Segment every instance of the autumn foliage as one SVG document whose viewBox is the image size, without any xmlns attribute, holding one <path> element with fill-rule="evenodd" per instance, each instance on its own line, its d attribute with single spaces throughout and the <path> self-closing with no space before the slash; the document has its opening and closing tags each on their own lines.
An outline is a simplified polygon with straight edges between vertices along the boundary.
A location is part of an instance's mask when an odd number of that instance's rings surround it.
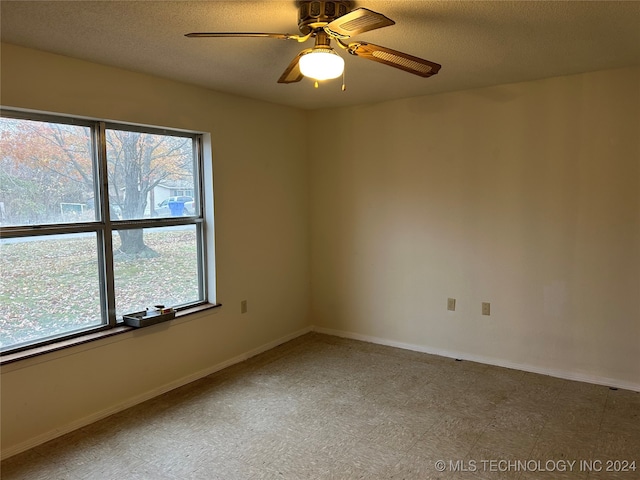
<svg viewBox="0 0 640 480">
<path fill-rule="evenodd" d="M 0 201 L 3 205 L 0 219 L 3 225 L 51 224 L 68 222 L 99 220 L 96 201 L 102 168 L 96 159 L 106 155 L 107 189 L 102 193 L 109 196 L 110 215 L 115 219 L 138 219 L 154 216 L 154 190 L 160 185 L 194 189 L 194 161 L 192 138 L 113 129 L 106 129 L 104 152 L 96 142 L 89 126 L 1 118 L 0 123 Z"/>
</svg>

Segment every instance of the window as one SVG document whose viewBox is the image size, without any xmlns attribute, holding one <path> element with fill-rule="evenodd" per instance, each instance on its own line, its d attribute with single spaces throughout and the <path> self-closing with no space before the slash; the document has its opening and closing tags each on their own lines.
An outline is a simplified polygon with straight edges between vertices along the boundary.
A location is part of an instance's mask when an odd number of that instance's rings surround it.
<svg viewBox="0 0 640 480">
<path fill-rule="evenodd" d="M 123 315 L 161 304 L 178 310 L 207 303 L 205 221 L 202 194 L 202 137 L 198 134 L 3 110 L 0 123 L 0 299 L 3 309 L 0 319 L 0 349 L 6 353 L 118 326 Z"/>
</svg>

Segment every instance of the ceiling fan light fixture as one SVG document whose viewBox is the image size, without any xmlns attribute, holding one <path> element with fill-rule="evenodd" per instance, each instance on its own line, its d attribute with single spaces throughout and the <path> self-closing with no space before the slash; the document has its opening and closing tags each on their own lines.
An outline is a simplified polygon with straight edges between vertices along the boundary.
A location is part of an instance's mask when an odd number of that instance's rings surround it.
<svg viewBox="0 0 640 480">
<path fill-rule="evenodd" d="M 344 72 L 344 59 L 340 56 L 331 48 L 319 48 L 315 47 L 309 52 L 301 56 L 299 60 L 299 67 L 301 72 L 304 76 L 312 78 L 316 80 L 325 80 L 337 78 Z"/>
</svg>

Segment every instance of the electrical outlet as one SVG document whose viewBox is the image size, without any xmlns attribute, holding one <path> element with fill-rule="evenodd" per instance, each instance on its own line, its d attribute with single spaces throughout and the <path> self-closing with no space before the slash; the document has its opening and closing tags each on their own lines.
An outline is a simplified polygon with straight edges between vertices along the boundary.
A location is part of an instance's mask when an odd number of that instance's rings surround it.
<svg viewBox="0 0 640 480">
<path fill-rule="evenodd" d="M 447 305 L 447 310 L 451 311 L 455 311 L 456 305 L 456 299 L 454 298 L 448 298 Z"/>
<path fill-rule="evenodd" d="M 247 300 L 242 300 L 241 303 L 241 312 L 242 314 L 247 313 Z"/>
<path fill-rule="evenodd" d="M 490 316 L 490 303 L 488 302 L 482 302 L 482 315 Z"/>
</svg>

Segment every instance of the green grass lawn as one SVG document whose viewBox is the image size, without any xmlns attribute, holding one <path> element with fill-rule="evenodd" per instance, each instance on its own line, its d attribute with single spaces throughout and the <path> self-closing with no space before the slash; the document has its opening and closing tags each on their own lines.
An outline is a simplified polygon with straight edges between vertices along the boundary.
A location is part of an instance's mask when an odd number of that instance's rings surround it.
<svg viewBox="0 0 640 480">
<path fill-rule="evenodd" d="M 3 243 L 0 248 L 0 302 L 2 309 L 0 320 L 0 344 L 4 347 L 70 331 L 102 324 L 96 236 L 87 236 L 80 238 L 60 238 L 12 243 Z M 159 254 L 158 257 L 117 261 L 114 265 L 117 315 L 142 310 L 149 305 L 162 304 L 169 306 L 198 301 L 197 254 L 195 228 L 184 230 L 167 230 L 161 229 L 145 230 L 145 243 Z M 114 234 L 114 247 L 119 248 L 118 236 Z"/>
</svg>

